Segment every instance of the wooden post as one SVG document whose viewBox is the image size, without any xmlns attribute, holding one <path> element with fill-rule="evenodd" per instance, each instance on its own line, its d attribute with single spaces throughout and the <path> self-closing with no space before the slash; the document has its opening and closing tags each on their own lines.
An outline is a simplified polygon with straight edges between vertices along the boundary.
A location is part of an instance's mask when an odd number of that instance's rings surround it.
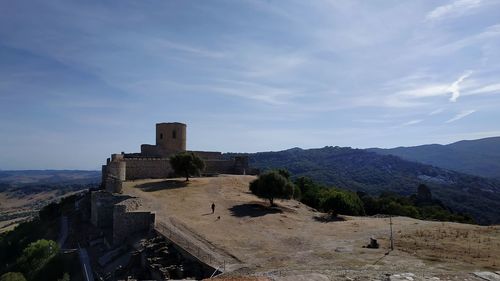
<svg viewBox="0 0 500 281">
<path fill-rule="evenodd" d="M 392 221 L 392 217 L 391 215 L 389 216 L 390 222 L 390 247 L 392 252 L 394 249 L 393 235 L 393 231 L 392 226 L 393 225 Z"/>
</svg>

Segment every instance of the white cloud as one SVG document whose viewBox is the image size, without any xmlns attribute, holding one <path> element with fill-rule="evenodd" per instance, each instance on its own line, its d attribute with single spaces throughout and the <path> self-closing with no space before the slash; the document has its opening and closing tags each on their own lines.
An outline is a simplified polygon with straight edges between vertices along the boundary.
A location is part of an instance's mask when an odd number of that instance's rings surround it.
<svg viewBox="0 0 500 281">
<path fill-rule="evenodd" d="M 455 17 L 460 16 L 468 12 L 477 7 L 481 5 L 482 0 L 455 0 L 449 4 L 436 7 L 436 8 L 427 14 L 426 19 L 427 21 L 431 21 L 438 20 L 450 17 Z"/>
<path fill-rule="evenodd" d="M 466 93 L 463 94 L 465 95 L 474 95 L 487 93 L 498 92 L 500 93 L 500 83 L 496 83 L 498 84 L 492 84 L 470 91 Z"/>
<path fill-rule="evenodd" d="M 282 88 L 270 86 L 263 84 L 243 81 L 229 80 L 220 80 L 216 83 L 211 85 L 197 85 L 198 88 L 218 94 L 220 94 L 239 97 L 265 103 L 271 105 L 285 105 L 290 103 L 291 99 L 298 95 L 287 88 Z"/>
<path fill-rule="evenodd" d="M 148 42 L 146 47 L 148 47 L 159 52 L 168 52 L 169 50 L 173 50 L 193 54 L 199 56 L 211 58 L 222 58 L 226 56 L 224 53 L 215 51 L 208 49 L 177 42 L 172 41 L 163 39 L 153 38 Z"/>
<path fill-rule="evenodd" d="M 446 121 L 445 123 L 451 123 L 466 117 L 467 116 L 477 111 L 475 110 L 464 110 L 459 113 L 452 118 Z"/>
<path fill-rule="evenodd" d="M 451 95 L 450 100 L 452 102 L 456 102 L 456 101 L 460 95 L 460 82 L 461 84 L 464 80 L 465 79 L 471 75 L 471 72 L 467 72 L 467 73 L 461 76 L 454 82 L 452 84 L 447 90 L 452 93 L 452 97 Z"/>
<path fill-rule="evenodd" d="M 412 120 L 407 122 L 401 125 L 404 126 L 408 126 L 418 124 L 422 122 L 424 120 L 422 119 L 415 119 L 417 120 Z"/>
<path fill-rule="evenodd" d="M 432 116 L 443 112 L 444 110 L 444 108 L 439 108 L 429 113 L 428 115 Z"/>
<path fill-rule="evenodd" d="M 451 93 L 450 101 L 455 103 L 460 96 L 460 92 L 463 86 L 462 84 L 466 78 L 470 76 L 471 72 L 469 71 L 461 76 L 451 84 L 445 83 L 438 83 L 418 85 L 418 82 L 407 84 L 399 85 L 399 88 L 403 88 L 407 87 L 410 89 L 397 90 L 395 94 L 390 95 L 385 98 L 385 104 L 390 107 L 418 107 L 426 103 L 416 101 L 416 100 L 447 95 Z M 428 114 L 433 115 L 442 111 L 442 110 Z"/>
</svg>

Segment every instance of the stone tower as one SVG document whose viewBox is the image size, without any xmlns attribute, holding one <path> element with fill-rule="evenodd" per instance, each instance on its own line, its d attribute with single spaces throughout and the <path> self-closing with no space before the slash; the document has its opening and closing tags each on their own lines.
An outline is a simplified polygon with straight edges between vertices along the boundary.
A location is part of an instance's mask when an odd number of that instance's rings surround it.
<svg viewBox="0 0 500 281">
<path fill-rule="evenodd" d="M 186 151 L 186 124 L 175 122 L 173 123 L 160 123 L 156 124 L 156 146 L 162 150 L 166 151 L 170 154 L 174 154 L 179 152 Z"/>
</svg>

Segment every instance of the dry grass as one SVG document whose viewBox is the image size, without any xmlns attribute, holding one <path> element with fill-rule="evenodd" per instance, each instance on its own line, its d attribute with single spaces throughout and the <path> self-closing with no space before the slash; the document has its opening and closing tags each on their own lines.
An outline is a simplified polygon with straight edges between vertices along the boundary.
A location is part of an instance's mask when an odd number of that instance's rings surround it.
<svg viewBox="0 0 500 281">
<path fill-rule="evenodd" d="M 396 241 L 396 250 L 387 255 L 389 244 L 389 226 L 387 218 L 354 217 L 344 216 L 345 221 L 321 222 L 314 218 L 323 215 L 294 200 L 279 201 L 280 209 L 269 209 L 265 201 L 257 198 L 248 192 L 248 183 L 255 178 L 251 176 L 223 176 L 211 178 L 195 178 L 184 186 L 161 180 L 145 180 L 125 183 L 124 193 L 142 197 L 146 203 L 144 207 L 156 212 L 157 221 L 176 221 L 183 225 L 185 232 L 223 257 L 236 261 L 233 270 L 240 268 L 247 273 L 277 270 L 358 270 L 413 272 L 427 272 L 438 271 L 453 272 L 469 270 L 498 268 L 498 259 L 492 254 L 500 252 L 498 227 L 486 227 L 451 223 L 431 222 L 399 217 L 393 218 Z M 381 249 L 369 249 L 363 248 L 372 236 L 378 239 L 381 245 Z M 210 207 L 213 201 L 216 206 L 215 214 L 211 214 Z M 148 188 L 136 188 L 141 185 Z M 462 241 L 469 241 L 470 245 Z"/>
<path fill-rule="evenodd" d="M 413 231 L 409 231 L 401 234 L 398 239 L 396 245 L 403 250 L 426 259 L 444 261 L 461 261 L 484 268 L 496 269 L 500 263 L 500 226 L 479 227 L 453 223 L 444 223 L 439 223 L 433 228 L 419 228 Z"/>
</svg>

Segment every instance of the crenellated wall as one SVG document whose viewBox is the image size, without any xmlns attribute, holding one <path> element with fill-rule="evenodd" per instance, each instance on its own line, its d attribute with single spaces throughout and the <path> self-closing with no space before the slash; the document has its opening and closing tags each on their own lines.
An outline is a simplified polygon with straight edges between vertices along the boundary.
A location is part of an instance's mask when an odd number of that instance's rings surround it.
<svg viewBox="0 0 500 281">
<path fill-rule="evenodd" d="M 221 160 L 223 159 L 222 154 L 221 152 L 201 151 L 188 151 L 193 153 L 204 160 Z"/>
</svg>

